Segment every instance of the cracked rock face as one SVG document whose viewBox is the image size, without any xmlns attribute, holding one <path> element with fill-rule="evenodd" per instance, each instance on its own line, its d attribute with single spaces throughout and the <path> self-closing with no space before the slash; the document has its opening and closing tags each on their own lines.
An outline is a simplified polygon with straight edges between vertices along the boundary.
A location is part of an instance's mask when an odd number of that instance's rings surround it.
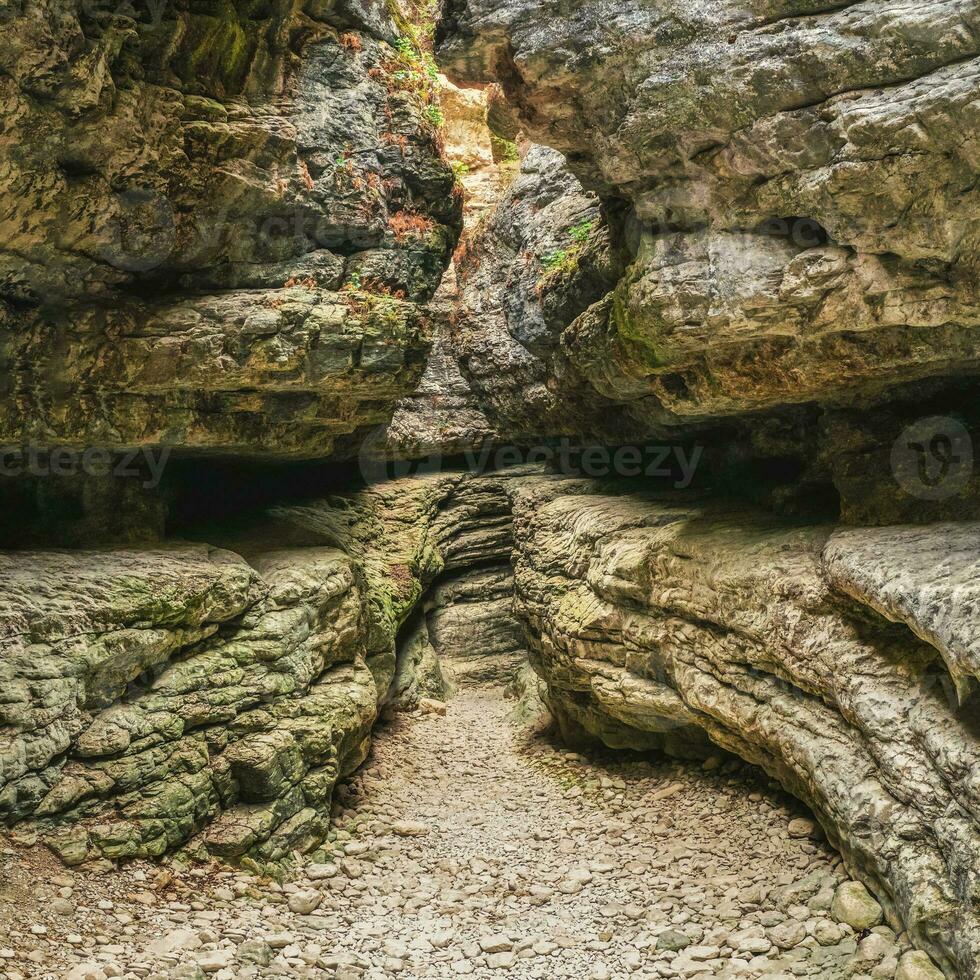
<svg viewBox="0 0 980 980">
<path fill-rule="evenodd" d="M 557 435 L 625 433 L 629 421 L 613 402 L 600 396 L 565 348 L 564 328 L 613 287 L 624 269 L 622 252 L 611 239 L 595 195 L 587 194 L 567 168 L 561 154 L 543 147 L 533 147 L 523 160 L 520 173 L 495 210 L 466 243 L 457 265 L 461 291 L 454 313 L 452 344 L 463 374 L 497 432 L 510 439 L 527 441 Z"/>
<path fill-rule="evenodd" d="M 557 9 L 515 0 L 448 0 L 440 35 L 440 55 L 455 77 L 499 81 L 531 138 L 566 154 L 572 171 L 604 199 L 629 205 L 623 234 L 634 260 L 613 290 L 566 320 L 562 344 L 578 373 L 605 399 L 630 406 L 649 426 L 709 422 L 804 403 L 830 404 L 881 397 L 889 385 L 977 371 L 978 193 L 976 183 L 979 10 L 970 2 L 816 4 L 806 1 L 610 5 L 576 0 Z M 491 256 L 505 236 L 492 227 L 481 250 Z"/>
<path fill-rule="evenodd" d="M 397 398 L 411 392 L 421 376 L 435 325 L 423 305 L 436 290 L 458 233 L 460 204 L 421 97 L 404 83 L 395 46 L 399 31 L 389 11 L 372 4 L 212 4 L 191 0 L 153 5 L 14 0 L 0 11 L 6 45 L 0 57 L 0 107 L 6 126 L 0 146 L 0 325 L 0 437 L 8 443 L 116 447 L 163 444 L 181 448 L 287 456 L 338 456 L 354 450 L 359 431 L 386 421 Z"/>
<path fill-rule="evenodd" d="M 180 844 L 224 809 L 207 834 L 208 851 L 227 858 L 283 855 L 325 829 L 322 809 L 335 780 L 362 760 L 378 696 L 365 662 L 360 595 L 349 558 L 332 549 L 269 553 L 248 564 L 234 554 L 200 547 L 156 552 L 26 553 L 5 558 L 3 671 L 5 680 L 3 759 L 3 816 L 8 822 L 33 813 L 48 829 L 52 846 L 70 864 L 99 853 L 114 858 L 160 855 Z"/>
<path fill-rule="evenodd" d="M 975 638 L 980 508 L 968 430 L 979 431 L 980 6 L 976 0 L 698 0 L 444 1 L 438 40 L 443 65 L 456 79 L 495 84 L 483 94 L 450 92 L 450 150 L 474 172 L 474 214 L 504 194 L 465 243 L 437 296 L 463 221 L 459 187 L 440 149 L 431 65 L 414 57 L 398 8 L 371 0 L 182 0 L 102 5 L 84 0 L 0 0 L 0 446 L 169 447 L 205 457 L 402 460 L 568 436 L 615 446 L 659 436 L 704 440 L 713 499 L 518 470 L 485 476 L 426 472 L 341 492 L 303 489 L 269 510 L 262 487 L 212 524 L 189 535 L 209 544 L 168 542 L 167 493 L 193 495 L 195 471 L 154 496 L 91 474 L 66 491 L 41 478 L 4 496 L 30 550 L 0 553 L 0 823 L 39 834 L 68 864 L 185 852 L 264 870 L 325 840 L 334 785 L 363 761 L 378 713 L 447 695 L 454 678 L 508 676 L 526 652 L 564 737 L 700 759 L 720 747 L 758 765 L 811 807 L 849 868 L 952 978 L 980 976 L 980 651 Z M 946 464 L 967 460 L 953 494 L 929 494 L 917 422 L 955 415 Z M 92 544 L 87 550 L 40 550 L 31 534 L 51 514 L 48 542 Z M 105 550 L 110 533 L 141 548 Z M 762 500 L 788 519 L 734 500 Z"/>
<path fill-rule="evenodd" d="M 707 733 L 713 743 L 762 766 L 813 809 L 855 873 L 870 883 L 889 911 L 952 977 L 973 977 L 980 965 L 980 925 L 976 911 L 977 869 L 980 865 L 980 810 L 977 797 L 980 745 L 975 723 L 977 667 L 965 637 L 971 624 L 970 584 L 978 576 L 973 526 L 857 530 L 774 524 L 771 515 L 725 506 L 609 492 L 597 486 L 554 483 L 522 487 L 515 496 L 516 608 L 527 628 L 533 666 L 548 683 L 547 700 L 567 731 L 588 733 L 614 746 L 659 747 L 686 755 L 698 751 L 696 733 Z"/>
</svg>

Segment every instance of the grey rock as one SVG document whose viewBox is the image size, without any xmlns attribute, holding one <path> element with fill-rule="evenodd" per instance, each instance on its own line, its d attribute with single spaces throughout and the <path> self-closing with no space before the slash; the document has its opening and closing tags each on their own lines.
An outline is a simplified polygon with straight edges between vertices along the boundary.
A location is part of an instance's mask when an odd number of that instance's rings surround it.
<svg viewBox="0 0 980 980">
<path fill-rule="evenodd" d="M 531 664 L 547 684 L 546 701 L 569 738 L 593 737 L 615 747 L 659 748 L 685 757 L 712 754 L 699 733 L 707 732 L 714 743 L 762 766 L 811 808 L 859 875 L 953 975 L 971 975 L 980 925 L 949 867 L 975 866 L 980 856 L 973 818 L 938 838 L 930 827 L 973 802 L 974 790 L 954 774 L 973 770 L 980 758 L 975 738 L 933 675 L 938 650 L 843 597 L 828 574 L 824 552 L 836 534 L 833 526 L 773 526 L 770 515 L 747 508 L 694 503 L 688 498 L 657 502 L 647 496 L 569 480 L 566 495 L 559 481 L 523 485 L 515 495 L 516 609 L 528 632 Z M 836 892 L 833 912 L 859 930 L 881 922 L 883 911 L 860 884 L 853 883 Z M 932 594 L 948 615 L 955 607 L 954 577 L 947 592 Z M 629 657 L 620 653 L 623 636 L 629 636 Z M 808 895 L 820 894 L 822 883 L 814 880 Z"/>
<path fill-rule="evenodd" d="M 692 944 L 692 940 L 687 935 L 680 931 L 667 929 L 657 937 L 657 948 L 672 951 L 678 951 L 687 948 Z"/>
<path fill-rule="evenodd" d="M 850 926 L 854 930 L 859 932 L 876 925 L 882 921 L 883 915 L 882 908 L 868 892 L 865 886 L 859 882 L 849 881 L 838 886 L 830 912 L 836 920 Z"/>
</svg>

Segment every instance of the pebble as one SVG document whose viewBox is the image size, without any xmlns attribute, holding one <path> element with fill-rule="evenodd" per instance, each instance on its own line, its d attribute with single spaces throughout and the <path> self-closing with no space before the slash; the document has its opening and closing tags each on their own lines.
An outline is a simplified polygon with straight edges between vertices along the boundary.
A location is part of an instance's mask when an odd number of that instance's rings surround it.
<svg viewBox="0 0 980 980">
<path fill-rule="evenodd" d="M 796 839 L 803 839 L 808 838 L 814 835 L 816 828 L 814 821 L 806 818 L 797 818 L 790 821 L 788 825 L 788 833 L 791 838 Z"/>
<path fill-rule="evenodd" d="M 831 914 L 836 920 L 849 926 L 857 932 L 869 929 L 883 920 L 883 910 L 861 882 L 848 881 L 841 884 L 836 890 L 831 909 Z"/>
<path fill-rule="evenodd" d="M 396 835 L 404 837 L 419 837 L 428 835 L 429 831 L 429 827 L 425 824 L 417 821 L 407 820 L 400 820 L 392 824 L 392 830 Z"/>
<path fill-rule="evenodd" d="M 668 929 L 661 933 L 657 940 L 657 948 L 662 950 L 677 951 L 689 946 L 692 944 L 691 938 L 682 932 Z"/>
<path fill-rule="evenodd" d="M 338 872 L 338 868 L 336 864 L 328 863 L 323 864 L 317 864 L 309 865 L 306 869 L 306 877 L 312 881 L 319 881 L 328 879 L 334 877 Z"/>
<path fill-rule="evenodd" d="M 313 890 L 305 890 L 290 894 L 287 901 L 289 909 L 293 912 L 302 915 L 307 915 L 319 908 L 323 900 L 323 896 L 319 891 Z"/>
</svg>

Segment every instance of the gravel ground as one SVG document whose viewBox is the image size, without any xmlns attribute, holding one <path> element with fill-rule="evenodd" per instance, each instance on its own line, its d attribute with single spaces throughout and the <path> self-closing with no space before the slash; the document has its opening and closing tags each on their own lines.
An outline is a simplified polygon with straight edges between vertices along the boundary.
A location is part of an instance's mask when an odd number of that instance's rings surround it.
<svg viewBox="0 0 980 980">
<path fill-rule="evenodd" d="M 379 731 L 370 762 L 338 794 L 335 844 L 280 884 L 225 870 L 141 864 L 67 871 L 38 847 L 6 848 L 0 873 L 0 968 L 8 978 L 214 977 L 218 980 L 260 976 L 367 978 L 455 977 L 600 978 L 641 977 L 894 977 L 906 942 L 882 925 L 858 932 L 836 919 L 857 919 L 839 886 L 846 880 L 837 858 L 798 807 L 751 768 L 714 759 L 702 767 L 630 756 L 573 754 L 509 720 L 513 707 L 497 685 L 472 685 L 455 697 L 445 713 L 403 714 Z M 858 888 L 857 915 L 878 909 Z"/>
</svg>

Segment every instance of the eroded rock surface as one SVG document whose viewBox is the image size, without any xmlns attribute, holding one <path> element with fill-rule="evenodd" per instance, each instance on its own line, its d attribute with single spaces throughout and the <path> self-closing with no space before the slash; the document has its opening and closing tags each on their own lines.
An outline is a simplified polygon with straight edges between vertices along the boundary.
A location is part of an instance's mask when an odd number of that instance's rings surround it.
<svg viewBox="0 0 980 980">
<path fill-rule="evenodd" d="M 75 864 L 97 853 L 114 858 L 161 855 L 177 846 L 226 809 L 208 829 L 207 850 L 224 857 L 281 856 L 326 832 L 322 813 L 335 780 L 362 761 L 379 696 L 365 661 L 361 598 L 350 559 L 329 548 L 266 553 L 249 564 L 234 554 L 203 548 L 162 551 L 7 555 L 5 597 L 3 796 L 6 821 L 33 813 L 49 831 L 51 844 L 66 861 Z"/>
<path fill-rule="evenodd" d="M 560 153 L 534 146 L 523 159 L 520 174 L 501 200 L 500 205 L 465 243 L 457 265 L 461 293 L 454 313 L 453 348 L 463 373 L 492 425 L 503 437 L 523 442 L 561 435 L 603 435 L 623 439 L 630 432 L 619 405 L 601 397 L 566 354 L 563 334 L 568 324 L 613 287 L 623 270 L 624 258 L 601 215 L 598 198 L 586 193 L 568 170 Z"/>
<path fill-rule="evenodd" d="M 980 850 L 976 790 L 980 745 L 974 723 L 976 674 L 967 628 L 973 578 L 973 525 L 862 530 L 776 521 L 764 511 L 521 470 L 479 477 L 458 473 L 411 477 L 273 512 L 274 523 L 228 541 L 240 554 L 201 547 L 121 552 L 4 555 L 4 684 L 3 801 L 5 821 L 36 829 L 66 860 L 155 855 L 185 844 L 189 852 L 260 866 L 321 844 L 333 785 L 364 758 L 374 719 L 385 705 L 434 707 L 452 680 L 510 677 L 525 644 L 546 688 L 546 699 L 565 736 L 703 760 L 720 747 L 760 766 L 811 807 L 855 875 L 869 885 L 895 927 L 901 926 L 953 976 L 971 977 L 977 968 L 980 932 L 973 901 Z M 517 634 L 510 609 L 510 551 L 514 551 L 513 604 L 525 634 Z"/>
<path fill-rule="evenodd" d="M 975 273 L 978 261 L 977 137 L 978 7 L 972 2 L 814 4 L 810 2 L 610 4 L 576 0 L 559 8 L 513 0 L 448 0 L 439 34 L 440 58 L 454 77 L 500 82 L 530 138 L 565 154 L 570 170 L 603 201 L 613 239 L 628 250 L 628 267 L 582 306 L 565 306 L 550 334 L 561 339 L 558 363 L 514 356 L 515 372 L 532 360 L 547 397 L 528 408 L 550 430 L 549 410 L 579 378 L 585 391 L 560 418 L 589 436 L 617 411 L 648 433 L 767 414 L 786 419 L 789 406 L 829 407 L 887 401 L 893 386 L 976 373 L 978 362 Z M 461 315 L 495 350 L 501 316 L 487 300 L 512 237 L 510 221 L 519 220 L 525 203 L 509 199 L 472 247 L 478 263 Z M 575 296 L 577 283 L 594 285 L 588 248 L 577 251 L 558 290 L 538 289 L 545 316 L 556 295 Z M 852 447 L 825 436 L 822 422 L 813 419 L 795 436 L 797 456 L 806 461 L 810 438 L 827 458 L 825 473 L 839 469 L 830 457 Z M 510 380 L 481 374 L 476 358 L 476 384 L 490 389 L 487 404 L 509 422 Z M 842 493 L 872 482 L 870 465 L 831 474 Z M 892 445 L 902 428 L 874 434 L 873 443 Z M 957 414 L 961 406 L 951 394 L 936 414 Z M 874 505 L 854 498 L 845 509 L 874 514 Z M 540 276 L 540 255 L 530 248 L 529 271 Z M 538 157 L 531 157 L 523 180 L 532 181 Z M 581 191 L 565 190 L 570 203 Z"/>
<path fill-rule="evenodd" d="M 0 109 L 4 116 L 0 270 L 0 361 L 5 379 L 0 392 L 0 436 L 16 444 L 117 447 L 153 444 L 231 452 L 316 456 L 351 453 L 360 431 L 386 421 L 397 398 L 414 390 L 435 329 L 422 304 L 434 294 L 459 232 L 460 204 L 450 168 L 439 154 L 429 78 L 391 6 L 314 4 L 125 4 L 113 10 L 87 2 L 17 1 L 0 11 L 6 42 L 1 59 Z"/>
<path fill-rule="evenodd" d="M 4 691 L 0 748 L 0 815 L 8 825 L 31 817 L 60 856 L 74 864 L 100 854 L 114 859 L 162 855 L 197 835 L 192 851 L 261 865 L 316 846 L 326 834 L 329 797 L 336 781 L 363 761 L 377 712 L 391 700 L 435 692 L 420 675 L 439 672 L 435 652 L 427 664 L 403 629 L 437 575 L 455 581 L 493 561 L 508 562 L 512 545 L 506 480 L 473 481 L 451 474 L 399 481 L 301 507 L 280 508 L 270 529 L 257 529 L 232 543 L 249 557 L 203 546 L 100 552 L 13 552 L 2 555 L 0 676 Z M 465 629 L 452 595 L 445 596 L 439 618 L 457 618 L 433 630 L 435 645 L 457 642 Z M 489 600 L 483 621 L 502 615 L 511 590 L 506 578 Z M 305 542 L 306 546 L 267 550 L 274 539 Z M 511 645 L 517 647 L 514 622 L 509 621 Z"/>
<path fill-rule="evenodd" d="M 533 664 L 548 683 L 548 701 L 569 731 L 586 731 L 612 745 L 659 746 L 686 754 L 697 750 L 696 732 L 706 732 L 713 743 L 761 765 L 813 809 L 852 867 L 952 976 L 973 977 L 980 961 L 980 928 L 974 908 L 980 852 L 976 783 L 980 760 L 974 698 L 960 704 L 940 651 L 963 673 L 966 659 L 953 639 L 961 589 L 953 575 L 923 576 L 922 593 L 909 592 L 904 609 L 875 545 L 900 549 L 922 530 L 860 531 L 774 523 L 770 515 L 681 500 L 667 500 L 552 483 L 516 494 L 517 610 L 527 626 Z M 942 529 L 953 565 L 976 560 L 958 557 L 956 527 Z M 965 553 L 970 551 L 972 526 L 957 529 Z M 895 627 L 872 609 L 910 624 Z"/>
<path fill-rule="evenodd" d="M 424 374 L 415 392 L 397 403 L 390 425 L 372 434 L 364 448 L 373 458 L 419 459 L 452 456 L 475 450 L 499 434 L 491 424 L 481 403 L 461 371 L 456 332 L 451 322 L 460 292 L 455 259 L 445 275 L 433 302 L 444 315 L 437 321 L 436 334 Z M 517 161 L 498 160 L 494 151 L 493 134 L 488 124 L 488 89 L 460 89 L 441 76 L 439 82 L 440 103 L 444 118 L 445 154 L 450 161 L 463 192 L 464 237 L 484 221 L 516 174 Z"/>
<path fill-rule="evenodd" d="M 939 524 L 922 528 L 902 526 L 876 529 L 839 530 L 833 535 L 823 555 L 828 576 L 833 585 L 892 621 L 902 622 L 941 653 L 964 705 L 970 700 L 980 677 L 980 651 L 975 631 L 980 575 L 980 528 L 972 524 Z"/>
<path fill-rule="evenodd" d="M 837 857 L 790 800 L 754 768 L 731 760 L 708 772 L 664 759 L 643 759 L 604 752 L 574 753 L 509 722 L 510 705 L 496 682 L 462 687 L 445 714 L 400 715 L 379 733 L 367 764 L 337 789 L 330 840 L 308 859 L 291 866 L 280 883 L 231 869 L 137 862 L 110 871 L 82 868 L 69 872 L 35 849 L 17 849 L 0 881 L 0 929 L 9 970 L 80 978 L 133 971 L 162 980 L 219 964 L 240 979 L 360 972 L 373 980 L 451 977 L 579 978 L 602 972 L 614 977 L 683 974 L 750 978 L 808 974 L 828 980 L 894 968 L 909 939 L 880 924 L 867 938 L 835 920 L 830 910 L 843 870 Z"/>
</svg>

